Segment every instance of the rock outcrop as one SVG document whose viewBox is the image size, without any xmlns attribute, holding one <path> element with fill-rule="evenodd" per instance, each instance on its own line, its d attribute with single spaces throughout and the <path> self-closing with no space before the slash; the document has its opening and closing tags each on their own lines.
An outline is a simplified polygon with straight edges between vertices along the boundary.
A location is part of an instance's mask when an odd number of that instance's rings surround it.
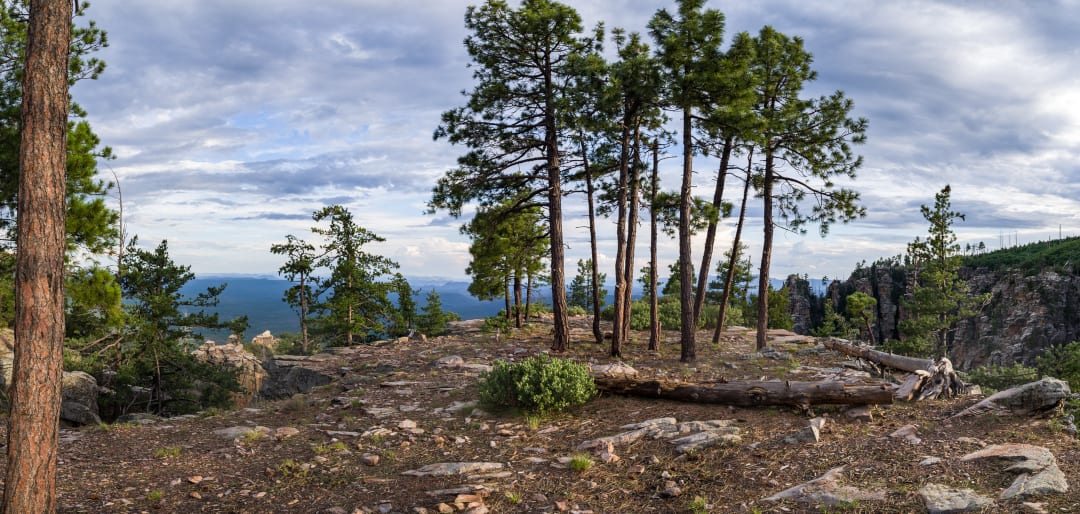
<svg viewBox="0 0 1080 514">
<path fill-rule="evenodd" d="M 236 343 L 218 345 L 211 341 L 207 341 L 192 352 L 196 359 L 223 367 L 235 369 L 237 373 L 237 381 L 244 392 L 234 395 L 234 403 L 239 407 L 243 407 L 257 397 L 269 375 L 260 362 L 252 353 L 247 351 L 242 344 Z"/>
<path fill-rule="evenodd" d="M 975 317 L 959 321 L 950 341 L 950 356 L 957 368 L 965 370 L 984 365 L 1010 365 L 1017 362 L 1030 364 L 1051 346 L 1067 344 L 1080 338 L 1080 273 L 1046 270 L 1036 274 L 1028 274 L 1018 271 L 996 271 L 966 268 L 961 270 L 961 277 L 967 281 L 972 295 L 990 294 L 990 301 Z M 874 335 L 877 342 L 900 338 L 899 323 L 907 318 L 902 299 L 914 292 L 914 282 L 901 266 L 894 262 L 885 262 L 858 269 L 845 281 L 833 281 L 822 301 L 831 301 L 836 311 L 843 312 L 845 297 L 855 292 L 862 292 L 876 298 L 877 304 Z M 797 318 L 804 309 L 801 305 L 807 302 L 815 309 L 814 299 L 807 294 L 800 300 L 795 299 L 797 290 L 792 289 L 792 315 Z"/>
</svg>

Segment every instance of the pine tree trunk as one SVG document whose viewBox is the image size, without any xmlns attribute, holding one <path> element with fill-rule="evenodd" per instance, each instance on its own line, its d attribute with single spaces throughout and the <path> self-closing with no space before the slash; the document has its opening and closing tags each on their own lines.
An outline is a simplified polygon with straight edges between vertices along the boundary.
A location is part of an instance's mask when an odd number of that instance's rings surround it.
<svg viewBox="0 0 1080 514">
<path fill-rule="evenodd" d="M 520 274 L 521 273 L 515 272 L 513 277 L 514 285 L 513 287 L 514 291 L 514 311 L 515 327 L 521 329 L 523 324 L 522 315 L 523 317 L 522 298 L 522 282 Z"/>
<path fill-rule="evenodd" d="M 763 244 L 759 276 L 757 322 L 756 349 L 761 350 L 767 345 L 769 275 L 774 228 L 772 188 L 773 190 L 773 157 L 772 153 L 766 153 L 765 174 L 763 186 L 763 215 L 764 221 Z"/>
<path fill-rule="evenodd" d="M 595 188 L 592 177 L 585 141 L 584 129 L 579 128 L 579 139 L 581 143 L 581 149 L 586 186 L 590 239 L 592 284 L 591 291 L 593 316 L 592 321 L 592 327 L 595 343 L 599 345 L 603 343 L 603 332 L 601 327 L 600 302 L 600 293 L 598 255 L 598 250 L 596 230 L 595 201 Z"/>
<path fill-rule="evenodd" d="M 741 406 L 747 407 L 754 406 L 786 405 L 804 408 L 819 404 L 861 405 L 874 404 L 893 404 L 894 387 L 889 384 L 848 384 L 838 381 L 801 382 L 785 381 L 768 382 L 760 381 L 702 384 L 651 379 L 647 380 L 604 377 L 595 379 L 597 389 L 607 393 L 689 402 Z"/>
<path fill-rule="evenodd" d="M 659 155 L 658 140 L 654 140 L 652 144 L 653 164 L 650 192 L 650 275 L 649 279 L 650 287 L 649 299 L 650 303 L 650 333 L 648 351 L 657 351 L 660 341 L 661 329 L 659 325 L 658 312 L 657 274 L 658 260 L 657 256 L 658 234 L 658 214 L 655 203 L 659 188 L 659 180 L 658 171 Z"/>
<path fill-rule="evenodd" d="M 24 76 L 19 167 L 20 172 L 17 227 L 15 344 L 12 383 L 9 393 L 10 407 L 3 511 L 10 514 L 56 512 L 56 469 L 62 374 L 62 353 L 64 333 L 64 291 L 66 144 L 68 101 L 68 58 L 72 4 L 69 0 L 33 0 L 30 4 L 30 24 L 28 29 L 26 67 Z"/>
<path fill-rule="evenodd" d="M 692 168 L 693 158 L 691 110 L 688 106 L 683 111 L 683 164 L 679 211 L 679 252 L 680 266 L 679 273 L 681 284 L 680 298 L 681 312 L 681 362 L 692 362 L 696 360 L 696 345 L 695 341 L 697 320 L 693 317 L 693 288 L 691 239 L 692 191 Z"/>
<path fill-rule="evenodd" d="M 749 190 L 751 186 L 752 180 L 750 171 L 753 157 L 752 149 L 748 154 L 747 170 L 741 202 L 739 218 L 737 224 L 728 265 L 727 273 L 725 278 L 723 294 L 720 303 L 718 317 L 712 340 L 714 344 L 719 343 L 720 334 L 726 322 L 727 307 L 731 297 L 731 291 L 734 284 L 735 269 L 740 255 L 741 236 L 744 225 Z"/>
<path fill-rule="evenodd" d="M 624 340 L 629 341 L 630 328 L 632 309 L 632 293 L 634 277 L 637 226 L 639 218 L 640 199 L 641 135 L 639 125 L 635 130 L 635 137 L 633 165 L 630 178 L 629 211 L 625 262 L 623 318 L 623 328 Z"/>
<path fill-rule="evenodd" d="M 627 191 L 630 161 L 630 133 L 628 120 L 624 119 L 621 133 L 620 144 L 619 178 L 617 183 L 616 206 L 617 216 L 615 274 L 614 310 L 612 334 L 609 356 L 616 357 L 621 356 L 621 344 L 624 338 L 625 297 L 624 290 L 629 286 L 625 280 L 626 255 L 627 199 Z"/>
<path fill-rule="evenodd" d="M 719 222 L 723 214 L 722 201 L 728 167 L 734 143 L 734 136 L 728 136 L 725 140 L 717 176 L 716 188 L 714 192 L 713 205 L 717 210 L 717 219 L 710 221 L 707 227 L 706 235 L 695 296 L 694 307 L 695 319 L 700 319 L 703 307 L 710 269 L 711 259 L 714 249 L 716 234 Z"/>
<path fill-rule="evenodd" d="M 545 152 L 547 160 L 548 182 L 548 204 L 550 233 L 552 309 L 553 315 L 553 340 L 551 349 L 556 352 L 563 352 L 569 349 L 569 332 L 564 270 L 565 258 L 561 201 L 562 197 L 558 139 L 553 82 L 550 73 L 552 63 L 546 63 L 545 84 L 546 93 L 545 104 Z"/>
</svg>

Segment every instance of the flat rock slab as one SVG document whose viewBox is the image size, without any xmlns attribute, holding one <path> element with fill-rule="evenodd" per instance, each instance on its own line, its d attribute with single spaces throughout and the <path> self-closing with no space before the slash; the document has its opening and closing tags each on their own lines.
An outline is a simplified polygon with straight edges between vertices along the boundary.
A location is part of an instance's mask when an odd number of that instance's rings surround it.
<svg viewBox="0 0 1080 514">
<path fill-rule="evenodd" d="M 930 514 L 947 514 L 974 511 L 979 511 L 994 504 L 994 500 L 978 494 L 970 489 L 956 489 L 938 484 L 930 483 L 921 488 L 919 492 Z"/>
<path fill-rule="evenodd" d="M 820 477 L 809 482 L 792 487 L 764 499 L 766 501 L 775 501 L 790 500 L 802 503 L 831 506 L 863 501 L 885 501 L 886 493 L 882 491 L 867 491 L 848 486 L 844 486 L 839 483 L 845 466 L 841 466 L 830 470 Z"/>
<path fill-rule="evenodd" d="M 446 463 L 438 463 L 427 465 L 415 470 L 404 471 L 402 475 L 419 476 L 444 476 L 465 475 L 479 473 L 488 473 L 500 471 L 506 466 L 502 463 L 490 462 L 450 462 Z"/>
<path fill-rule="evenodd" d="M 1036 495 L 1068 492 L 1068 486 L 1066 478 L 1056 463 L 1056 459 L 1048 449 L 1034 445 L 1014 443 L 1012 444 L 992 445 L 962 457 L 960 461 L 967 461 L 989 459 L 1005 460 L 1016 463 L 1005 469 L 1007 471 L 1020 473 L 1013 483 L 1001 493 L 1001 499 L 1007 499 L 1018 497 L 1023 498 Z"/>
</svg>

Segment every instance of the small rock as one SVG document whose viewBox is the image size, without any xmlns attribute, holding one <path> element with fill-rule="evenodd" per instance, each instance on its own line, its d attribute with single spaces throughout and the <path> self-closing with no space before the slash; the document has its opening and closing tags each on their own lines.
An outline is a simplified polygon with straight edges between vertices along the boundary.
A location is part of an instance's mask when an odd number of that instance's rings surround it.
<svg viewBox="0 0 1080 514">
<path fill-rule="evenodd" d="M 1045 508 L 1046 503 L 1042 502 L 1024 502 L 1020 505 L 1027 511 L 1037 514 L 1047 514 L 1048 511 Z"/>
<path fill-rule="evenodd" d="M 873 422 L 873 417 L 871 409 L 869 405 L 861 405 L 846 409 L 844 412 L 845 416 L 853 420 L 863 422 Z"/>
<path fill-rule="evenodd" d="M 364 465 L 369 466 L 374 466 L 378 464 L 380 459 L 379 455 L 368 453 L 366 453 L 361 456 L 361 461 Z"/>
<path fill-rule="evenodd" d="M 376 509 L 379 513 L 384 514 L 389 514 L 393 509 L 392 503 L 385 502 L 377 505 Z"/>
<path fill-rule="evenodd" d="M 283 440 L 296 435 L 300 433 L 299 429 L 292 427 L 278 427 L 274 432 L 274 437 L 279 440 Z"/>
<path fill-rule="evenodd" d="M 198 484 L 202 482 L 203 481 L 203 477 L 199 475 L 195 475 L 187 478 L 187 482 L 194 484 Z"/>
<path fill-rule="evenodd" d="M 942 462 L 941 458 L 933 456 L 928 456 L 918 463 L 919 466 L 929 466 L 938 464 Z"/>
<path fill-rule="evenodd" d="M 608 464 L 617 462 L 621 459 L 613 453 L 605 452 L 598 457 L 603 463 Z"/>
<path fill-rule="evenodd" d="M 665 488 L 658 494 L 662 498 L 670 498 L 680 496 L 682 492 L 681 488 L 673 481 L 667 481 L 664 486 Z"/>
<path fill-rule="evenodd" d="M 412 420 L 407 419 L 398 423 L 398 428 L 403 429 L 413 429 L 417 428 L 417 423 Z"/>
<path fill-rule="evenodd" d="M 202 499 L 202 498 L 201 494 L 197 491 L 193 491 L 188 495 L 192 498 L 197 499 Z"/>
<path fill-rule="evenodd" d="M 912 444 L 917 444 L 921 443 L 921 439 L 918 437 L 916 427 L 913 425 L 905 425 L 889 435 L 892 438 L 902 438 Z"/>
<path fill-rule="evenodd" d="M 445 503 L 439 503 L 436 508 L 439 513 L 444 514 L 449 514 L 455 512 L 455 508 Z"/>
</svg>

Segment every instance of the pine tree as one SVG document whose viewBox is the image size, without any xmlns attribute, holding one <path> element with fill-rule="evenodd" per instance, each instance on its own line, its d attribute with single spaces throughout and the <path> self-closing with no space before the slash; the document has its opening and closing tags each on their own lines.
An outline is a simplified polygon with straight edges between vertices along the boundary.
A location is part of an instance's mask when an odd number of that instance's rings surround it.
<svg viewBox="0 0 1080 514">
<path fill-rule="evenodd" d="M 579 306 L 587 311 L 593 311 L 593 295 L 594 285 L 592 272 L 593 264 L 591 260 L 579 260 L 577 264 L 577 273 L 571 281 L 567 297 L 569 305 Z M 608 291 L 602 288 L 602 284 L 606 281 L 606 274 L 599 274 L 599 283 L 595 284 L 600 303 L 598 307 L 603 308 Z"/>
<path fill-rule="evenodd" d="M 467 105 L 444 113 L 435 137 L 468 148 L 467 153 L 458 159 L 459 167 L 449 171 L 438 181 L 429 204 L 430 209 L 445 209 L 457 217 L 466 203 L 475 200 L 483 207 L 490 207 L 508 198 L 519 198 L 519 208 L 546 207 L 550 258 L 550 274 L 554 323 L 553 351 L 565 351 L 570 343 L 566 312 L 562 199 L 562 119 L 566 116 L 573 90 L 570 79 L 575 71 L 573 59 L 586 46 L 579 36 L 582 29 L 580 16 L 571 7 L 549 0 L 525 0 L 517 10 L 501 0 L 489 0 L 480 6 L 469 6 L 464 19 L 470 33 L 465 41 L 477 85 L 468 95 Z"/>
<path fill-rule="evenodd" d="M 838 188 L 833 180 L 837 177 L 854 178 L 862 160 L 853 154 L 851 145 L 865 142 L 866 120 L 849 118 L 853 103 L 840 92 L 810 100 L 800 98 L 804 85 L 817 77 L 811 67 L 812 55 L 804 49 L 801 37 L 791 38 L 766 25 L 754 40 L 754 58 L 751 69 L 759 81 L 756 88 L 754 141 L 764 159 L 760 179 L 760 195 L 763 200 L 763 248 L 759 270 L 759 291 L 768 291 L 775 217 L 785 221 L 790 229 L 801 231 L 808 222 L 818 222 L 823 236 L 836 221 L 846 222 L 864 215 L 866 210 L 858 204 L 859 193 L 846 188 Z M 764 348 L 769 320 L 769 295 L 763 295 L 757 309 L 757 349 Z M 810 213 L 803 212 L 799 206 L 808 195 L 814 200 Z"/>
<path fill-rule="evenodd" d="M 917 237 L 908 247 L 906 262 L 909 272 L 915 275 L 915 286 L 912 296 L 903 303 L 911 317 L 900 322 L 899 327 L 904 340 L 900 342 L 891 342 L 890 346 L 896 351 L 918 356 L 949 356 L 948 345 L 955 323 L 961 319 L 975 315 L 988 299 L 989 295 L 971 295 L 966 281 L 959 276 L 962 258 L 952 226 L 957 220 L 965 220 L 964 214 L 951 210 L 951 187 L 947 184 L 935 197 L 934 208 L 923 205 L 920 211 L 929 224 L 927 239 L 923 240 Z"/>
<path fill-rule="evenodd" d="M 278 255 L 285 255 L 288 261 L 279 268 L 278 272 L 294 284 L 283 292 L 283 301 L 295 309 L 298 316 L 301 329 L 300 351 L 304 354 L 310 354 L 313 346 L 309 334 L 309 319 L 315 300 L 313 286 L 315 282 L 314 276 L 316 255 L 314 246 L 291 235 L 287 235 L 285 243 L 271 245 L 271 253 Z"/>
</svg>

